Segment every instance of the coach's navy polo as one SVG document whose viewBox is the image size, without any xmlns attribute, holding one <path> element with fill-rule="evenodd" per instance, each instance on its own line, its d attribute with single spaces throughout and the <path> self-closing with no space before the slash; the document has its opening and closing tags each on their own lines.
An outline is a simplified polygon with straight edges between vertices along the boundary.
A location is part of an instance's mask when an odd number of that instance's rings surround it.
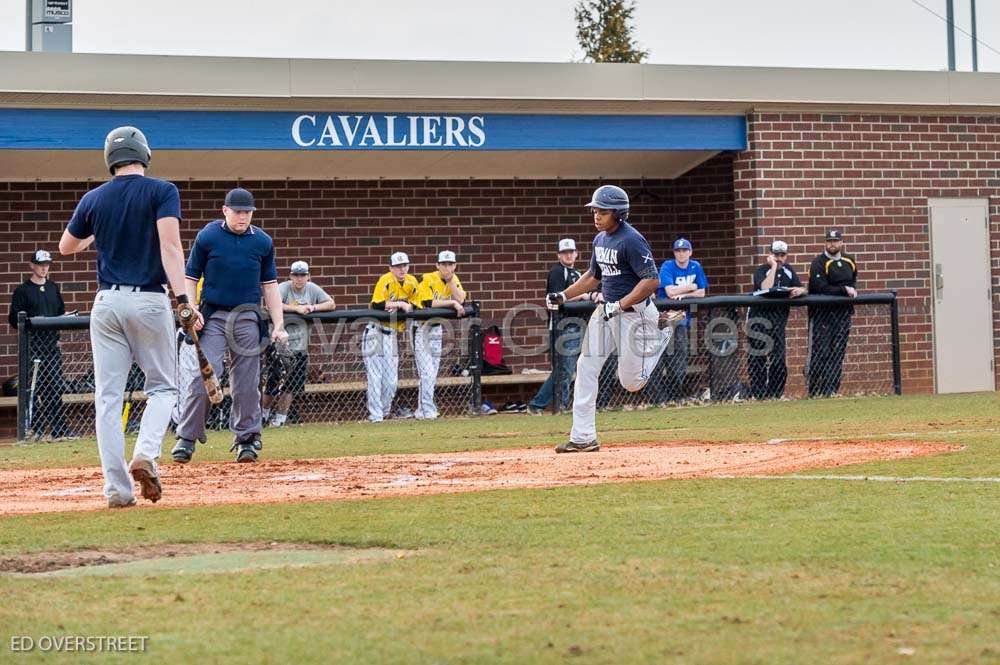
<svg viewBox="0 0 1000 665">
<path fill-rule="evenodd" d="M 99 283 L 141 286 L 162 285 L 168 282 L 161 260 L 157 220 L 166 217 L 181 218 L 180 199 L 176 186 L 169 182 L 140 175 L 118 176 L 85 194 L 79 202 L 68 226 L 69 234 L 82 240 L 94 235 L 97 254 L 97 274 Z"/>
<path fill-rule="evenodd" d="M 229 229 L 224 220 L 215 220 L 204 227 L 198 234 L 192 247 L 186 268 L 186 277 L 197 281 L 203 274 L 205 279 L 202 291 L 202 302 L 220 308 L 231 308 L 248 304 L 257 305 L 261 298 L 261 283 L 277 282 L 273 242 L 269 235 L 258 227 L 250 225 L 244 233 L 236 234 Z"/>
</svg>

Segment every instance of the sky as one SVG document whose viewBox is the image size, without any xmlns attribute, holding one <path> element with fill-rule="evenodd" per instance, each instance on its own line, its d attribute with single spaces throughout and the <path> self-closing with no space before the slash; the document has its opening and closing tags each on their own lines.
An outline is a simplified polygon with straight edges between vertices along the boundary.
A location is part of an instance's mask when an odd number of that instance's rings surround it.
<svg viewBox="0 0 1000 665">
<path fill-rule="evenodd" d="M 377 0 L 345 2 L 337 0 L 257 0 L 253 4 L 242 0 L 74 0 L 74 48 L 76 52 L 254 57 L 569 62 L 583 57 L 575 39 L 574 0 L 506 0 L 499 2 L 440 0 Z M 945 16 L 944 0 L 636 0 L 635 35 L 641 47 L 650 50 L 650 63 L 923 70 L 947 69 L 946 23 L 916 3 Z M 979 71 L 1000 72 L 1000 0 L 977 0 L 979 40 Z M 0 50 L 23 50 L 25 38 L 25 0 L 0 0 Z M 960 32 L 956 33 L 957 69 L 971 71 L 971 39 Z M 955 25 L 970 32 L 970 0 L 955 0 Z"/>
</svg>

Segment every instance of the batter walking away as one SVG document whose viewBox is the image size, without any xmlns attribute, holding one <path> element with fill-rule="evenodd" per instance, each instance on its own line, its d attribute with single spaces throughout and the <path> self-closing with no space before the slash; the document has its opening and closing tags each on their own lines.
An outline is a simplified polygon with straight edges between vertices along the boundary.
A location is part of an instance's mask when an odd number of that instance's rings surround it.
<svg viewBox="0 0 1000 665">
<path fill-rule="evenodd" d="M 205 276 L 196 324 L 202 348 L 217 376 L 222 376 L 224 354 L 228 349 L 230 356 L 230 385 L 232 400 L 230 427 L 234 434 L 233 450 L 238 462 L 255 462 L 261 449 L 260 362 L 261 341 L 267 339 L 267 328 L 258 309 L 262 293 L 272 324 L 271 341 L 285 343 L 288 336 L 284 329 L 282 306 L 278 290 L 273 241 L 269 235 L 250 222 L 255 208 L 252 193 L 238 187 L 227 194 L 222 210 L 225 219 L 210 222 L 197 234 L 186 268 L 186 285 L 190 299 L 194 300 L 197 281 Z M 188 463 L 194 454 L 196 439 L 205 442 L 206 419 L 209 406 L 208 394 L 199 375 L 191 379 L 190 391 L 177 430 L 177 442 L 171 454 L 175 462 Z"/>
<path fill-rule="evenodd" d="M 108 507 L 116 508 L 135 504 L 132 480 L 140 482 L 142 496 L 155 503 L 162 493 L 157 467 L 163 441 L 177 394 L 175 379 L 174 323 L 166 286 L 168 282 L 176 297 L 181 319 L 191 315 L 184 279 L 184 259 L 179 230 L 181 215 L 179 192 L 173 183 L 144 176 L 152 155 L 143 132 L 128 126 L 112 130 L 105 140 L 104 158 L 113 179 L 82 196 L 58 247 L 63 256 L 80 252 L 93 244 L 97 252 L 97 275 L 99 287 L 90 316 L 90 333 L 95 373 L 96 430 Z M 134 360 L 145 374 L 144 392 L 147 398 L 131 463 L 125 465 L 125 443 L 121 420 L 125 385 Z"/>
<path fill-rule="evenodd" d="M 657 266 L 646 239 L 628 223 L 629 200 L 625 191 L 615 185 L 598 187 L 586 207 L 593 209 L 594 225 L 599 232 L 595 238 L 589 270 L 563 292 L 549 293 L 546 298 L 547 307 L 556 307 L 600 286 L 604 300 L 591 317 L 583 340 L 574 387 L 573 422 L 569 441 L 556 447 L 556 453 L 599 451 L 595 419 L 599 375 L 608 356 L 618 351 L 618 380 L 628 392 L 637 392 L 645 386 L 669 340 L 670 329 L 659 330 L 657 310 L 651 299 L 659 285 Z"/>
</svg>

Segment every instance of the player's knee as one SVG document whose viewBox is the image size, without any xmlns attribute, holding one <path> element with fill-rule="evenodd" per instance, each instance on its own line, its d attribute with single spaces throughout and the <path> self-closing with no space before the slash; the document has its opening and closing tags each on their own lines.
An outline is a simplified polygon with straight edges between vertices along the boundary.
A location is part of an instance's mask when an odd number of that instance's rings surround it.
<svg viewBox="0 0 1000 665">
<path fill-rule="evenodd" d="M 633 378 L 625 379 L 620 376 L 620 383 L 628 392 L 633 393 L 641 391 L 646 385 L 648 381 L 648 378 Z"/>
</svg>

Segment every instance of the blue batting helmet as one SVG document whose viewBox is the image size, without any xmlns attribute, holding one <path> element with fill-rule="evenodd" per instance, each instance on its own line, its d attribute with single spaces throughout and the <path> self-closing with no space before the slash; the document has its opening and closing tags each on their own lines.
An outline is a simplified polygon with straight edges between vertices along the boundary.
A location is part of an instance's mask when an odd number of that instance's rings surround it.
<svg viewBox="0 0 1000 665">
<path fill-rule="evenodd" d="M 616 211 L 618 220 L 624 220 L 627 216 L 629 208 L 629 199 L 627 194 L 622 188 L 612 185 L 605 185 L 596 189 L 592 196 L 592 200 L 584 207 Z"/>
</svg>

